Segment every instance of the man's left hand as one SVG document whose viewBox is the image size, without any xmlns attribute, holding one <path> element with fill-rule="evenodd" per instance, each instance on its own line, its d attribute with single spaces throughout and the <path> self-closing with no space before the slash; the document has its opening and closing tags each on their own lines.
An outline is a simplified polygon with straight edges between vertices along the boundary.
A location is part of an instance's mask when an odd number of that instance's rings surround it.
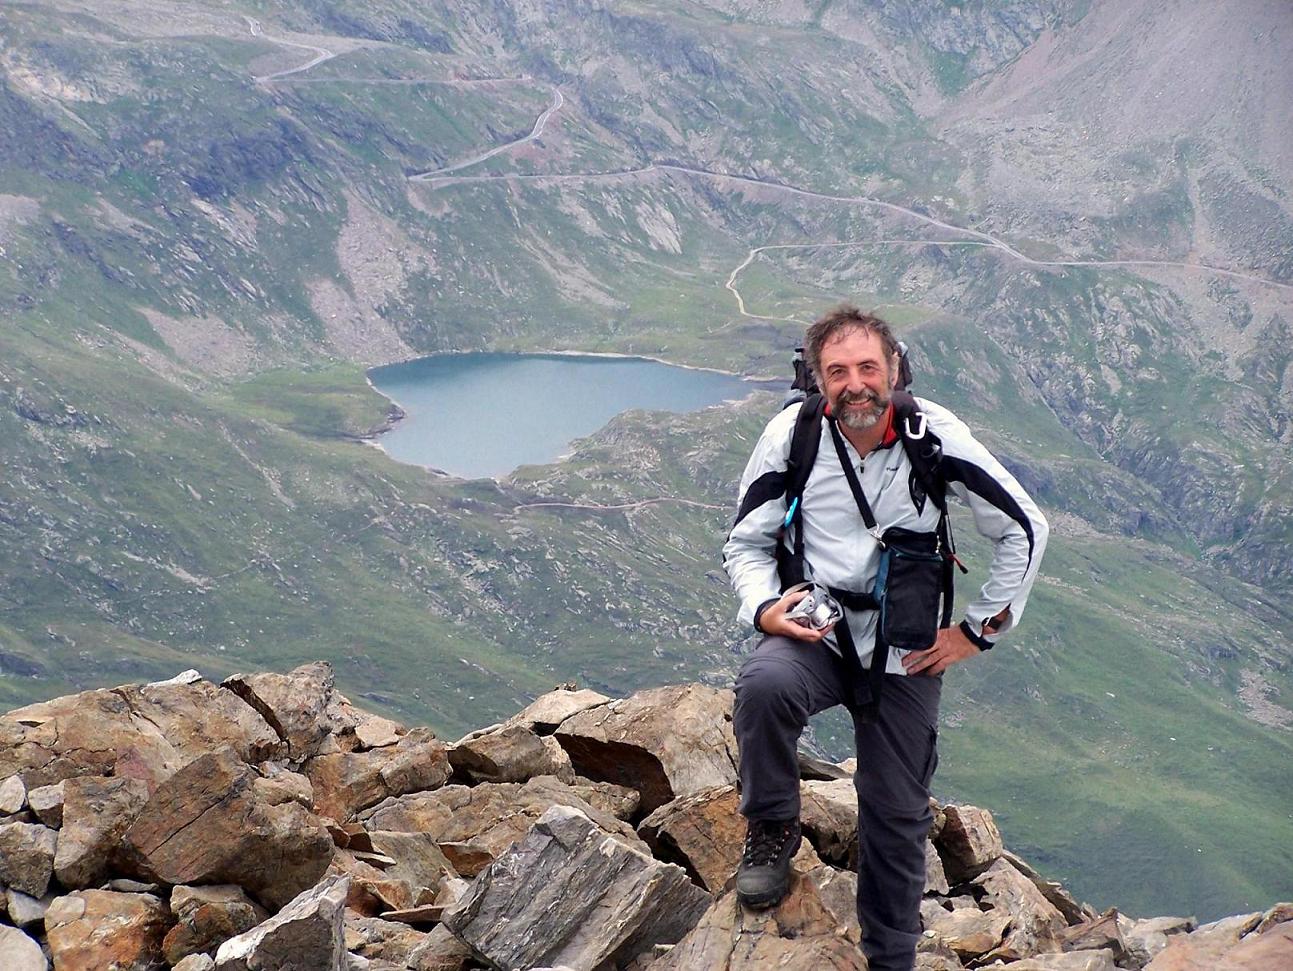
<svg viewBox="0 0 1293 971">
<path fill-rule="evenodd" d="M 907 654 L 901 659 L 908 675 L 922 675 L 935 676 L 944 672 L 949 666 L 981 653 L 980 648 L 970 641 L 957 624 L 940 630 L 932 647 L 922 651 L 914 651 Z"/>
</svg>

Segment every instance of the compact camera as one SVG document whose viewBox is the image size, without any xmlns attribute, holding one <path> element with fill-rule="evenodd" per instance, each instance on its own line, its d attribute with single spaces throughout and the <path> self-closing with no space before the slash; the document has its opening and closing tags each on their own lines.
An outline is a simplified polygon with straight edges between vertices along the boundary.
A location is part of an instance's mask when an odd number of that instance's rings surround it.
<svg viewBox="0 0 1293 971">
<path fill-rule="evenodd" d="M 803 626 L 819 630 L 824 629 L 838 622 L 843 616 L 843 609 L 836 599 L 831 596 L 827 590 L 814 584 L 809 584 L 808 595 L 786 613 L 785 617 Z"/>
</svg>

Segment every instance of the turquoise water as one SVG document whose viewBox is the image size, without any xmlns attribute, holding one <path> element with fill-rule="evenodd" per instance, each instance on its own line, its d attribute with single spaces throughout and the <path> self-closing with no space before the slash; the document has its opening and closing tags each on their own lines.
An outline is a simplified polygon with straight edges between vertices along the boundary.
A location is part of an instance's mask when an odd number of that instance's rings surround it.
<svg viewBox="0 0 1293 971">
<path fill-rule="evenodd" d="M 580 356 L 475 353 L 437 356 L 372 369 L 368 374 L 375 387 L 403 407 L 408 417 L 379 439 L 382 446 L 396 460 L 430 467 L 464 478 L 503 477 L 523 464 L 549 463 L 567 451 L 573 440 L 598 430 L 616 415 L 631 408 L 685 412 L 744 397 L 757 388 L 768 386 L 730 375 L 676 367 L 642 359 Z M 774 386 L 785 389 L 789 380 Z"/>
</svg>

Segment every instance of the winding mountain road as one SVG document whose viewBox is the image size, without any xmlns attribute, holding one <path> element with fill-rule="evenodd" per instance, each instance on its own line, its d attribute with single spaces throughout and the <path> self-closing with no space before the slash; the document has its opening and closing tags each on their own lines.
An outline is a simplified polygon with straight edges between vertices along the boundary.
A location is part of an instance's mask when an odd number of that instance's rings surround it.
<svg viewBox="0 0 1293 971">
<path fill-rule="evenodd" d="M 474 166 L 498 155 L 512 150 L 523 144 L 533 141 L 540 137 L 550 117 L 564 105 L 564 97 L 555 85 L 549 85 L 553 98 L 552 104 L 538 116 L 529 134 L 448 166 L 408 176 L 410 181 L 419 182 L 438 182 L 451 173 Z"/>
<path fill-rule="evenodd" d="M 309 70 L 335 57 L 337 52 L 321 47 L 282 39 L 263 34 L 260 22 L 252 17 L 243 15 L 252 36 L 261 38 L 273 44 L 291 49 L 299 49 L 313 52 L 316 56 L 308 62 L 297 67 L 265 75 L 252 77 L 256 83 L 264 83 L 289 77 Z"/>
<path fill-rule="evenodd" d="M 554 100 L 537 118 L 528 134 L 444 167 L 410 175 L 408 179 L 435 190 L 461 184 L 533 182 L 537 184 L 579 182 L 598 182 L 637 178 L 656 173 L 668 173 L 735 186 L 748 186 L 803 199 L 869 207 L 911 218 L 933 228 L 968 237 L 956 240 L 893 239 L 771 244 L 751 249 L 744 261 L 731 271 L 725 286 L 735 297 L 739 314 L 748 318 L 802 323 L 794 318 L 750 314 L 736 285 L 737 277 L 761 254 L 768 250 L 886 245 L 963 245 L 994 249 L 1023 265 L 1038 268 L 1131 268 L 1183 270 L 1221 276 L 1293 292 L 1293 285 L 1253 274 L 1200 263 L 1142 259 L 1104 260 L 1097 259 L 1043 260 L 1030 257 L 1002 239 L 982 231 L 950 223 L 899 204 L 866 196 L 827 193 L 778 182 L 676 163 L 654 162 L 635 168 L 595 173 L 511 173 L 464 176 L 455 174 L 540 138 L 550 117 L 564 106 L 564 97 L 556 85 L 549 85 Z M 256 18 L 243 16 L 252 34 L 281 46 L 314 52 L 313 59 L 297 67 L 253 78 L 258 84 L 290 78 L 299 81 L 332 79 L 306 79 L 295 77 L 336 56 L 336 52 L 317 46 L 266 36 Z M 530 78 L 501 78 L 460 81 L 437 81 L 433 79 L 335 79 L 366 83 L 405 84 L 439 83 L 464 85 L 507 81 L 524 82 Z"/>
</svg>

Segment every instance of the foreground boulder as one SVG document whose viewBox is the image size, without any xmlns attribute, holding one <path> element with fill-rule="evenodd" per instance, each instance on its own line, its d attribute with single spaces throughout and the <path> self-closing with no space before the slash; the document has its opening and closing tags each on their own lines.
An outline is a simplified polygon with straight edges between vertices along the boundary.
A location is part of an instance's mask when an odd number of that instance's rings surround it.
<svg viewBox="0 0 1293 971">
<path fill-rule="evenodd" d="M 308 760 L 302 770 L 311 783 L 315 810 L 338 821 L 343 821 L 389 797 L 439 788 L 449 777 L 451 769 L 445 746 L 427 729 L 414 729 L 391 745 L 363 751 L 347 752 L 341 751 L 318 755 Z"/>
<path fill-rule="evenodd" d="M 324 875 L 333 854 L 333 842 L 322 822 L 294 801 L 271 806 L 257 798 L 253 784 L 255 773 L 226 750 L 196 759 L 161 785 L 125 834 L 123 853 L 130 869 L 139 876 L 173 885 L 203 883 L 239 884 L 270 909 L 277 909 Z"/>
<path fill-rule="evenodd" d="M 543 814 L 522 841 L 483 872 L 457 906 L 443 916 L 446 926 L 492 964 L 506 969 L 558 965 L 589 969 L 624 963 L 653 944 L 677 941 L 692 927 L 709 904 L 710 896 L 692 884 L 681 868 L 659 862 L 601 828 L 582 811 L 564 806 L 555 806 Z"/>
<path fill-rule="evenodd" d="M 79 971 L 140 971 L 163 966 L 162 943 L 170 921 L 169 910 L 164 902 L 151 894 L 122 893 L 102 890 L 76 891 L 53 901 L 46 915 L 45 926 L 55 969 L 75 969 Z"/>
<path fill-rule="evenodd" d="M 554 690 L 517 715 L 446 747 L 430 733 L 357 709 L 336 691 L 329 666 L 315 663 L 285 674 L 238 675 L 219 689 L 192 672 L 159 684 L 84 693 L 0 716 L 0 971 L 46 970 L 48 954 L 56 971 L 214 971 L 217 961 L 235 971 L 475 971 L 523 968 L 574 971 L 685 971 L 863 968 L 855 906 L 856 808 L 851 765 L 801 759 L 805 840 L 792 864 L 797 875 L 789 898 L 773 911 L 742 912 L 729 890 L 743 844 L 730 726 L 731 694 L 692 684 L 659 689 L 614 702 L 592 692 Z M 1131 919 L 1112 910 L 1100 916 L 1005 849 L 990 813 L 975 807 L 933 804 L 918 971 L 962 971 L 965 967 L 1031 971 L 1251 971 L 1293 967 L 1293 903 L 1204 925 L 1182 918 Z"/>
<path fill-rule="evenodd" d="M 69 889 L 85 888 L 102 881 L 116 862 L 116 852 L 125 833 L 148 801 L 149 789 L 146 783 L 137 779 L 84 776 L 63 782 L 62 823 L 54 865 L 59 882 Z"/>
<path fill-rule="evenodd" d="M 48 963 L 38 943 L 30 937 L 16 928 L 0 926 L 0 967 L 8 971 L 47 971 Z"/>
<path fill-rule="evenodd" d="M 642 852 L 650 852 L 630 827 L 610 814 L 595 808 L 580 796 L 579 788 L 568 786 L 551 777 L 539 777 L 523 783 L 483 784 L 473 787 L 453 785 L 432 792 L 409 795 L 386 800 L 363 817 L 369 829 L 431 834 L 461 874 L 472 876 L 522 838 L 543 813 L 556 804 L 578 809 L 607 831 L 616 834 Z"/>
<path fill-rule="evenodd" d="M 865 971 L 867 964 L 855 940 L 850 939 L 845 928 L 823 903 L 814 881 L 800 873 L 793 873 L 790 892 L 778 907 L 768 911 L 753 911 L 739 906 L 733 890 L 724 895 L 707 911 L 696 926 L 664 956 L 650 965 L 651 971 L 699 971 L 703 969 L 722 969 L 726 971 L 762 971 L 773 968 L 783 971 Z"/>
<path fill-rule="evenodd" d="M 57 832 L 42 825 L 19 822 L 0 824 L 0 884 L 33 897 L 39 897 L 45 893 L 51 879 L 56 852 Z"/>
<path fill-rule="evenodd" d="M 555 734 L 581 775 L 636 788 L 642 794 L 642 812 L 649 813 L 675 798 L 709 788 L 736 784 L 737 747 L 731 724 L 734 693 L 694 684 L 652 689 L 575 714 L 561 723 Z"/>
<path fill-rule="evenodd" d="M 269 914 L 252 900 L 237 885 L 176 887 L 170 897 L 170 908 L 176 923 L 168 932 L 163 942 L 163 951 L 166 959 L 172 966 L 191 954 L 213 951 L 226 940 L 251 929 L 268 918 Z"/>
<path fill-rule="evenodd" d="M 284 747 L 278 735 L 262 717 L 238 697 L 202 679 L 194 672 L 187 672 L 168 682 L 88 691 L 11 711 L 0 719 L 0 779 L 19 773 L 28 790 L 84 775 L 130 777 L 145 780 L 152 788 L 190 760 L 223 745 L 231 748 L 242 761 L 257 762 L 278 756 Z"/>
<path fill-rule="evenodd" d="M 317 885 L 304 891 L 286 905 L 277 915 L 249 931 L 222 943 L 215 956 L 216 971 L 347 971 L 348 963 L 344 937 L 344 906 L 348 891 L 348 881 L 343 877 L 329 876 Z"/>
</svg>

